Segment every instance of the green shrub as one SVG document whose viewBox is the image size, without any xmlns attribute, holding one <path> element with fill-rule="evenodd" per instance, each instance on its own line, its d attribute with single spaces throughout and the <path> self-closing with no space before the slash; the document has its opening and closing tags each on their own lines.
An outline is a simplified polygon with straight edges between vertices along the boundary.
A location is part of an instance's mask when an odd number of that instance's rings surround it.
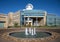
<svg viewBox="0 0 60 42">
<path fill-rule="evenodd" d="M 15 22 L 14 25 L 14 27 L 18 27 L 18 23 Z"/>
</svg>

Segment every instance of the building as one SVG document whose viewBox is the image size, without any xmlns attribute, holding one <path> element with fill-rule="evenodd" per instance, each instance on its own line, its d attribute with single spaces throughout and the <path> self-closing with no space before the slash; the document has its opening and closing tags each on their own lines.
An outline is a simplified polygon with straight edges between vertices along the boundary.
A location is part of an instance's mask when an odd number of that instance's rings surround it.
<svg viewBox="0 0 60 42">
<path fill-rule="evenodd" d="M 8 16 L 4 14 L 0 14 L 0 28 L 5 28 L 3 27 L 7 28 L 8 26 Z"/>
<path fill-rule="evenodd" d="M 33 9 L 34 8 L 32 4 L 29 4 L 26 6 L 26 9 L 20 10 L 19 11 L 13 13 L 13 12 L 9 12 L 8 15 L 6 15 L 6 17 L 3 18 L 6 20 L 6 22 L 3 22 L 3 23 L 1 21 L 2 18 L 0 17 L 1 19 L 0 19 L 0 25 L 2 25 L 4 27 L 4 25 L 3 25 L 5 23 L 8 24 L 6 27 L 8 27 L 8 26 L 14 26 L 15 23 L 18 23 L 18 26 L 46 26 L 47 25 L 47 26 L 55 26 L 55 25 L 59 26 L 60 25 L 60 18 L 57 16 L 56 15 L 50 14 L 47 11 L 43 11 L 43 10 L 35 10 Z M 3 14 L 2 14 L 3 15 Z M 3 16 L 2 17 L 3 17 Z M 8 17 L 8 18 L 7 17 Z M 7 19 L 7 20 L 6 19 Z M 2 23 L 2 24 L 1 24 Z M 0 26 L 1 27 L 1 26 Z"/>
</svg>

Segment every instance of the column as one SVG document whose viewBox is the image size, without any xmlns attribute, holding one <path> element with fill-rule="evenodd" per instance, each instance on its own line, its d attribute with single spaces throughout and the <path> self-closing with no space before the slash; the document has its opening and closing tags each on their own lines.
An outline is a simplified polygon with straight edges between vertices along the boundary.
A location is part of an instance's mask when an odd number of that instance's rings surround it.
<svg viewBox="0 0 60 42">
<path fill-rule="evenodd" d="M 45 11 L 44 21 L 44 25 L 47 25 L 47 20 L 46 22 L 47 18 L 47 12 Z"/>
<path fill-rule="evenodd" d="M 28 20 L 28 25 L 29 23 L 29 17 L 26 18 L 28 18 L 27 22 Z"/>
<path fill-rule="evenodd" d="M 29 18 L 28 16 L 28 20 L 29 22 Z"/>
<path fill-rule="evenodd" d="M 36 25 L 38 25 L 38 18 L 36 16 Z"/>
</svg>

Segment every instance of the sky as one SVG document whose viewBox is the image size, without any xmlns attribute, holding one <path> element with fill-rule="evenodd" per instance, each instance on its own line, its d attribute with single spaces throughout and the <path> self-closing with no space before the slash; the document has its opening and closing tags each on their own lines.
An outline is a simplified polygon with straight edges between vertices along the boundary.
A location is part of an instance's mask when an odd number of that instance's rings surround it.
<svg viewBox="0 0 60 42">
<path fill-rule="evenodd" d="M 25 9 L 26 5 L 29 3 L 31 3 L 34 7 L 35 10 L 44 10 L 48 12 L 49 13 L 55 14 L 60 16 L 60 0 L 0 0 L 0 13 L 8 14 L 10 12 L 16 12 L 16 11 Z"/>
</svg>

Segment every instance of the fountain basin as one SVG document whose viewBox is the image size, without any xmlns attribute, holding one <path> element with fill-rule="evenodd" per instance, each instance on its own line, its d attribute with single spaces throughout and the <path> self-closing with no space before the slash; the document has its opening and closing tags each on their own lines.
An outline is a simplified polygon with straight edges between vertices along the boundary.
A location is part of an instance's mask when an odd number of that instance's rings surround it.
<svg viewBox="0 0 60 42">
<path fill-rule="evenodd" d="M 52 34 L 48 32 L 36 32 L 36 35 L 32 35 L 28 34 L 30 35 L 25 35 L 25 32 L 13 32 L 8 35 L 18 38 L 42 38 L 51 36 Z"/>
</svg>

